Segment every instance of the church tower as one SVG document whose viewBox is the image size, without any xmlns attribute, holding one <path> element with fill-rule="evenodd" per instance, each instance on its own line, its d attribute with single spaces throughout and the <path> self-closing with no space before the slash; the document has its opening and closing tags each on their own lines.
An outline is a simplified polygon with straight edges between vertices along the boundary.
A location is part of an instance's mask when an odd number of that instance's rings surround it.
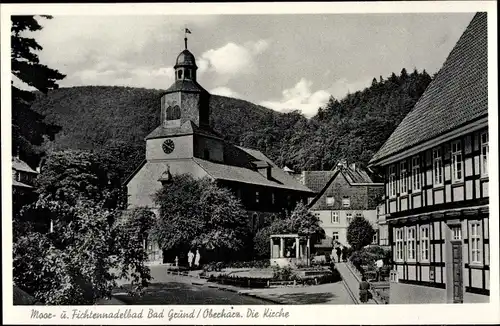
<svg viewBox="0 0 500 326">
<path fill-rule="evenodd" d="M 197 81 L 197 68 L 195 57 L 187 48 L 187 38 L 184 38 L 185 48 L 177 57 L 174 68 L 175 72 L 175 81 L 165 92 L 161 97 L 160 116 L 160 125 L 146 137 L 147 142 L 146 151 L 146 160 L 190 158 L 195 157 L 209 160 L 223 162 L 223 138 L 210 128 L 210 109 L 209 105 L 210 95 Z"/>
</svg>

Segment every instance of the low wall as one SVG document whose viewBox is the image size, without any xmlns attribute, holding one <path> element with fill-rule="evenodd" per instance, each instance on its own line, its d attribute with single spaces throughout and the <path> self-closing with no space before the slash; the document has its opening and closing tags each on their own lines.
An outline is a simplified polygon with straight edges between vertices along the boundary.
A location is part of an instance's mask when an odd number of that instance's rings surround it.
<svg viewBox="0 0 500 326">
<path fill-rule="evenodd" d="M 429 304 L 446 303 L 446 290 L 444 289 L 430 287 L 417 285 L 413 285 L 401 283 L 390 283 L 390 293 L 389 304 Z"/>
</svg>

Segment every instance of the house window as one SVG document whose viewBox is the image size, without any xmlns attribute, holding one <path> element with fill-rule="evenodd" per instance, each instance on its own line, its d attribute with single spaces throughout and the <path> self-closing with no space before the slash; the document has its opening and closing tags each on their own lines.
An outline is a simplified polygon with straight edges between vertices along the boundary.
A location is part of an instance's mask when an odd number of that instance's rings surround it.
<svg viewBox="0 0 500 326">
<path fill-rule="evenodd" d="M 352 213 L 348 212 L 350 213 L 346 213 L 346 219 L 348 226 L 352 221 Z"/>
<path fill-rule="evenodd" d="M 395 197 L 396 195 L 396 182 L 395 165 L 391 165 L 389 168 L 389 196 L 391 197 Z"/>
<path fill-rule="evenodd" d="M 483 176 L 487 176 L 488 174 L 488 167 L 489 147 L 489 139 L 488 132 L 483 132 L 480 137 L 481 139 L 481 175 Z"/>
<path fill-rule="evenodd" d="M 400 163 L 400 193 L 403 194 L 407 194 L 408 192 L 408 187 L 407 168 L 407 163 L 408 162 L 404 161 Z"/>
<path fill-rule="evenodd" d="M 420 260 L 423 261 L 428 261 L 429 259 L 429 248 L 430 244 L 429 231 L 429 226 L 425 225 L 427 226 L 421 226 L 420 231 Z"/>
<path fill-rule="evenodd" d="M 454 226 L 456 227 L 452 227 L 452 232 L 453 240 L 460 240 L 462 239 L 461 226 Z"/>
<path fill-rule="evenodd" d="M 378 235 L 376 231 L 373 237 L 372 242 L 373 244 L 377 244 L 378 242 Z"/>
<path fill-rule="evenodd" d="M 350 198 L 348 197 L 344 197 L 342 200 L 342 206 L 345 208 L 349 208 L 350 206 Z"/>
<path fill-rule="evenodd" d="M 327 206 L 333 206 L 334 204 L 334 197 L 330 196 L 327 196 L 326 198 L 326 202 Z"/>
<path fill-rule="evenodd" d="M 415 229 L 414 227 L 410 227 L 408 228 L 407 229 L 407 242 L 406 246 L 407 250 L 407 259 L 410 260 L 415 260 L 415 249 L 416 245 L 415 238 Z"/>
<path fill-rule="evenodd" d="M 274 206 L 275 202 L 275 194 L 273 193 L 271 193 L 271 202 Z"/>
<path fill-rule="evenodd" d="M 337 212 L 332 212 L 331 215 L 331 223 L 334 224 L 338 224 L 339 222 L 339 213 Z"/>
<path fill-rule="evenodd" d="M 255 193 L 255 202 L 258 203 L 259 203 L 260 199 L 260 194 L 257 190 Z"/>
<path fill-rule="evenodd" d="M 443 183 L 442 159 L 441 150 L 440 148 L 437 148 L 433 150 L 433 175 L 434 185 L 442 185 Z"/>
<path fill-rule="evenodd" d="M 338 242 L 339 238 L 339 233 L 337 232 L 333 232 L 332 235 L 332 242 Z"/>
<path fill-rule="evenodd" d="M 359 217 L 363 218 L 364 217 L 362 212 L 356 212 L 355 217 Z"/>
<path fill-rule="evenodd" d="M 452 143 L 452 178 L 453 182 L 458 182 L 463 181 L 462 156 L 462 149 L 460 140 L 459 140 Z"/>
<path fill-rule="evenodd" d="M 481 245 L 482 247 L 480 231 L 481 232 L 479 223 L 472 223 L 470 227 L 471 227 L 470 237 L 471 249 L 471 262 L 474 263 L 481 263 Z"/>
<path fill-rule="evenodd" d="M 420 163 L 420 159 L 418 156 L 412 158 L 412 191 L 420 191 L 421 189 L 421 182 Z"/>
<path fill-rule="evenodd" d="M 395 240 L 396 248 L 396 260 L 402 261 L 403 259 L 403 228 L 401 228 L 395 230 L 396 234 Z"/>
</svg>

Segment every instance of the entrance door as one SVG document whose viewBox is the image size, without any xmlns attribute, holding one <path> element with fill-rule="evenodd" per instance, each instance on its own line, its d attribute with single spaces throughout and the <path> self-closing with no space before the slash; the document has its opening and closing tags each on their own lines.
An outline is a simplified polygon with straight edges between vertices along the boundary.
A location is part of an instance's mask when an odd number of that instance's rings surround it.
<svg viewBox="0 0 500 326">
<path fill-rule="evenodd" d="M 462 245 L 461 241 L 451 243 L 452 247 L 452 255 L 453 262 L 452 260 L 453 276 L 453 303 L 463 303 L 463 276 L 462 253 Z"/>
</svg>

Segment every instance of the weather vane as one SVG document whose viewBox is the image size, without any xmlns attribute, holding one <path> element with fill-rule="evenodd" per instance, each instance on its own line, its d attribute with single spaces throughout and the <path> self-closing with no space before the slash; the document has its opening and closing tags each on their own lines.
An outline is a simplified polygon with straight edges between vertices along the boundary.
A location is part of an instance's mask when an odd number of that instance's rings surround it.
<svg viewBox="0 0 500 326">
<path fill-rule="evenodd" d="M 187 51 L 187 34 L 191 34 L 191 31 L 185 26 L 184 32 L 185 36 L 184 38 L 185 44 L 185 48 Z"/>
</svg>

